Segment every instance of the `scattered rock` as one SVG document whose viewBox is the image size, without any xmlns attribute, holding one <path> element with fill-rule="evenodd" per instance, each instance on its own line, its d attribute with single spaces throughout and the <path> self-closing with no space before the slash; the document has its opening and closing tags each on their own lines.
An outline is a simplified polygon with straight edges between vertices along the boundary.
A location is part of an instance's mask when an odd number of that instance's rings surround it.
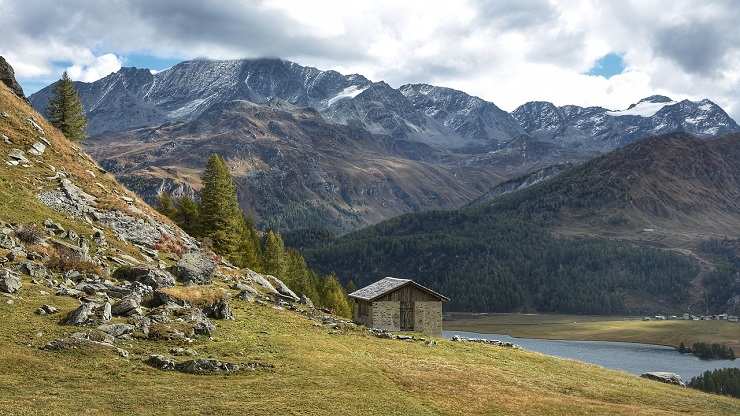
<svg viewBox="0 0 740 416">
<path fill-rule="evenodd" d="M 152 355 L 144 362 L 153 367 L 158 369 L 167 371 L 175 369 L 175 362 L 171 359 L 167 357 L 160 355 Z"/>
<path fill-rule="evenodd" d="M 210 305 L 203 310 L 205 314 L 209 317 L 216 319 L 234 320 L 235 319 L 231 308 L 226 300 L 222 299 L 214 304 Z"/>
<path fill-rule="evenodd" d="M 116 316 L 127 316 L 131 315 L 136 314 L 141 305 L 141 297 L 137 294 L 132 294 L 123 298 L 112 306 L 111 313 Z"/>
<path fill-rule="evenodd" d="M 45 136 L 45 132 L 44 130 L 33 118 L 29 117 L 26 120 L 40 135 Z"/>
<path fill-rule="evenodd" d="M 111 320 L 112 318 L 112 307 L 110 303 L 111 302 L 105 302 L 102 308 L 101 309 L 101 317 L 102 321 L 106 322 Z"/>
<path fill-rule="evenodd" d="M 309 308 L 314 308 L 314 305 L 311 299 L 304 294 L 302 294 L 300 299 L 300 303 L 307 306 Z"/>
<path fill-rule="evenodd" d="M 0 248 L 9 249 L 13 249 L 17 244 L 16 240 L 8 233 L 0 232 Z"/>
<path fill-rule="evenodd" d="M 297 302 L 301 299 L 279 279 L 273 276 L 269 275 L 263 276 L 269 281 L 282 297 L 292 301 Z"/>
<path fill-rule="evenodd" d="M 27 261 L 21 265 L 21 272 L 22 272 L 34 278 L 38 278 L 43 279 L 48 275 L 48 271 L 44 265 L 30 261 Z"/>
<path fill-rule="evenodd" d="M 44 304 L 36 310 L 36 313 L 40 315 L 49 315 L 53 314 L 58 313 L 58 309 L 55 307 L 51 305 Z"/>
<path fill-rule="evenodd" d="M 674 373 L 668 372 L 648 372 L 641 375 L 640 377 L 665 383 L 669 384 L 678 385 L 684 387 L 686 386 L 680 375 Z"/>
<path fill-rule="evenodd" d="M 30 163 L 25 154 L 22 150 L 15 148 L 9 152 L 8 156 L 13 160 L 17 161 L 17 162 L 22 164 L 26 164 Z"/>
<path fill-rule="evenodd" d="M 56 235 L 59 234 L 65 233 L 66 231 L 59 223 L 55 222 L 50 219 L 46 219 L 43 224 L 46 230 L 51 232 L 51 233 Z"/>
<path fill-rule="evenodd" d="M 0 139 L 1 137 L 4 143 L 4 144 L 8 145 L 12 145 L 13 143 L 8 136 L 4 135 L 5 134 L 0 134 Z"/>
<path fill-rule="evenodd" d="M 0 271 L 0 291 L 7 293 L 14 293 L 18 291 L 22 286 L 21 278 L 18 274 L 6 268 L 2 268 Z"/>
<path fill-rule="evenodd" d="M 201 375 L 214 374 L 229 374 L 237 372 L 241 369 L 239 365 L 231 363 L 218 361 L 213 359 L 196 359 L 190 360 L 175 365 L 176 370 L 184 373 Z"/>
<path fill-rule="evenodd" d="M 114 277 L 118 279 L 133 281 L 137 281 L 156 289 L 167 287 L 171 287 L 175 285 L 175 277 L 169 272 L 157 268 L 144 265 L 137 265 L 139 266 L 127 267 L 122 267 L 116 270 Z"/>
<path fill-rule="evenodd" d="M 518 346 L 510 342 L 506 342 L 498 340 L 494 340 L 481 338 L 467 338 L 456 335 L 450 339 L 454 342 L 467 342 L 480 343 L 498 346 L 512 348 L 519 348 Z"/>
<path fill-rule="evenodd" d="M 78 308 L 68 314 L 62 323 L 70 325 L 82 325 L 87 323 L 93 313 L 94 307 L 95 305 L 92 303 L 82 303 Z"/>
<path fill-rule="evenodd" d="M 211 283 L 212 275 L 216 266 L 215 262 L 207 256 L 198 252 L 191 251 L 191 252 L 184 254 L 180 260 L 174 268 L 174 273 L 180 281 L 186 284 L 191 284 L 202 285 Z"/>
<path fill-rule="evenodd" d="M 108 324 L 102 325 L 97 327 L 97 329 L 110 335 L 117 338 L 133 333 L 135 329 L 135 326 L 130 324 L 122 324 L 119 323 L 115 324 Z"/>
<path fill-rule="evenodd" d="M 28 153 L 37 156 L 42 156 L 46 149 L 46 145 L 43 143 L 39 141 L 32 144 L 31 148 L 28 151 Z"/>
</svg>

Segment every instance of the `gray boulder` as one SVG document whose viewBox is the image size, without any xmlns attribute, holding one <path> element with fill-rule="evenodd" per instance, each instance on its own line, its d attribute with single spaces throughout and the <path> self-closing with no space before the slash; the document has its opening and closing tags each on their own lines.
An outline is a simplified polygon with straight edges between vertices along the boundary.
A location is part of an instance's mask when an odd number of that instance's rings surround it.
<svg viewBox="0 0 740 416">
<path fill-rule="evenodd" d="M 235 319 L 231 308 L 226 300 L 223 299 L 211 305 L 210 305 L 203 310 L 206 315 L 211 318 L 216 319 L 222 319 L 231 320 Z"/>
<path fill-rule="evenodd" d="M 115 316 L 129 316 L 135 314 L 141 305 L 141 297 L 137 294 L 133 294 L 123 298 L 112 306 L 111 313 Z"/>
<path fill-rule="evenodd" d="M 211 283 L 213 273 L 216 266 L 215 262 L 207 256 L 198 252 L 185 253 L 172 270 L 179 280 L 186 284 L 191 284 L 202 285 Z"/>
<path fill-rule="evenodd" d="M 166 287 L 171 287 L 175 285 L 175 277 L 170 273 L 165 270 L 143 265 L 136 266 L 119 268 L 114 274 L 115 278 L 131 281 L 140 282 L 155 289 Z"/>
<path fill-rule="evenodd" d="M 82 325 L 88 322 L 88 320 L 92 317 L 95 304 L 91 303 L 82 303 L 78 308 L 71 312 L 67 315 L 63 322 L 64 324 L 73 325 Z"/>
<path fill-rule="evenodd" d="M 34 278 L 45 278 L 48 274 L 48 270 L 44 265 L 30 261 L 26 261 L 28 262 L 23 263 L 21 267 L 21 271 L 26 274 Z"/>
<path fill-rule="evenodd" d="M 9 250 L 14 248 L 17 244 L 14 238 L 8 233 L 0 232 L 0 248 L 7 249 Z"/>
<path fill-rule="evenodd" d="M 37 314 L 42 315 L 49 315 L 54 314 L 58 312 L 57 308 L 51 305 L 43 304 L 45 305 L 40 306 L 36 311 Z"/>
<path fill-rule="evenodd" d="M 0 271 L 0 291 L 7 293 L 15 293 L 20 289 L 22 285 L 20 276 L 16 273 L 3 267 Z"/>
<path fill-rule="evenodd" d="M 273 276 L 269 275 L 263 276 L 269 281 L 282 297 L 295 302 L 298 302 L 300 299 L 292 290 L 279 279 Z"/>
<path fill-rule="evenodd" d="M 158 369 L 167 371 L 175 369 L 175 362 L 171 359 L 167 357 L 160 355 L 152 355 L 144 362 L 153 367 Z"/>
<path fill-rule="evenodd" d="M 135 329 L 134 325 L 128 324 L 106 324 L 97 327 L 97 329 L 110 335 L 117 338 L 125 335 L 132 334 Z"/>
<path fill-rule="evenodd" d="M 641 375 L 640 377 L 669 384 L 676 385 L 684 387 L 686 386 L 680 375 L 674 373 L 668 372 L 648 372 Z"/>
</svg>

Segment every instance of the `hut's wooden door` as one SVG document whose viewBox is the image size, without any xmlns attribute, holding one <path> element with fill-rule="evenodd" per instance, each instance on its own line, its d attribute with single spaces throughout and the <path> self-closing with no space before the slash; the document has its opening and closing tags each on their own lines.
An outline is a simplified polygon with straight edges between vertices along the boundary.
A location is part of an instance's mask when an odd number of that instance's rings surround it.
<svg viewBox="0 0 740 416">
<path fill-rule="evenodd" d="M 410 331 L 414 330 L 414 312 L 413 303 L 408 301 L 400 301 L 400 329 L 403 331 Z"/>
</svg>

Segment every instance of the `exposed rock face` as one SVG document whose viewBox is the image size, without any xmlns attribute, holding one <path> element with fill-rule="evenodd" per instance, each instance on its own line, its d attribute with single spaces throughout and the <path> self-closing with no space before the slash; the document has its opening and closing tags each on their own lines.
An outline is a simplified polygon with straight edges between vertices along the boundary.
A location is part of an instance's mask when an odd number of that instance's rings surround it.
<svg viewBox="0 0 740 416">
<path fill-rule="evenodd" d="M 19 97 L 27 100 L 25 96 L 22 88 L 16 80 L 14 75 L 14 71 L 12 67 L 4 58 L 5 57 L 0 56 L 0 80 L 15 94 Z"/>
<path fill-rule="evenodd" d="M 204 308 L 204 313 L 208 316 L 215 319 L 222 319 L 233 320 L 234 318 L 233 312 L 231 308 L 226 300 L 220 300 L 214 304 Z"/>
<path fill-rule="evenodd" d="M 212 276 L 216 266 L 215 262 L 207 256 L 198 252 L 189 252 L 184 254 L 173 270 L 179 280 L 186 284 L 192 284 L 201 285 L 211 283 Z"/>
<path fill-rule="evenodd" d="M 678 385 L 684 387 L 686 386 L 680 375 L 674 373 L 668 372 L 649 372 L 641 375 L 641 377 L 669 384 Z"/>
</svg>

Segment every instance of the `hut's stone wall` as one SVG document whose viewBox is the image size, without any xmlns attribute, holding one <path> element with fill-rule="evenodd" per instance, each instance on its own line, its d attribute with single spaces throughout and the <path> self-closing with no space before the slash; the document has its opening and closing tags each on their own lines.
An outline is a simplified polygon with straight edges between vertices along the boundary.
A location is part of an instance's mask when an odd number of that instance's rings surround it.
<svg viewBox="0 0 740 416">
<path fill-rule="evenodd" d="M 414 330 L 432 336 L 442 336 L 442 303 L 438 301 L 416 301 L 414 304 Z"/>
<path fill-rule="evenodd" d="M 372 303 L 372 328 L 382 329 L 390 331 L 400 331 L 400 301 L 376 301 Z"/>
</svg>

